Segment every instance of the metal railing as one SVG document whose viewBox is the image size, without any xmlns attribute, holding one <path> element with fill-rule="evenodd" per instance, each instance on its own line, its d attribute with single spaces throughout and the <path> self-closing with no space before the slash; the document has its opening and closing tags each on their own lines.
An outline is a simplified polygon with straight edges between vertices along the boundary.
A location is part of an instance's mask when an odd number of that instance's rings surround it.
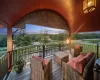
<svg viewBox="0 0 100 80">
<path fill-rule="evenodd" d="M 32 45 L 24 47 L 19 48 L 14 50 L 12 56 L 12 64 L 17 60 L 19 56 L 23 56 L 23 58 L 24 58 L 26 63 L 29 62 L 31 57 L 34 56 L 38 56 L 45 57 L 53 55 L 54 53 L 60 50 L 64 50 L 65 49 L 64 45 L 60 46 L 58 45 L 60 44 L 52 45 L 54 44 L 50 45 L 33 45 L 35 46 Z"/>
<path fill-rule="evenodd" d="M 43 52 L 45 54 L 44 57 L 50 56 L 54 54 L 56 52 L 60 50 L 63 50 L 67 48 L 63 45 L 63 44 L 59 46 L 59 44 L 51 44 L 47 45 L 31 45 L 23 47 L 21 47 L 17 48 L 12 51 L 8 52 L 5 52 L 3 56 L 1 57 L 0 58 L 0 80 L 2 80 L 5 75 L 12 66 L 14 62 L 15 63 L 16 60 L 18 60 L 18 57 L 21 56 L 22 56 L 26 63 L 30 61 L 30 58 L 34 55 L 35 56 L 39 56 L 43 57 Z"/>
<path fill-rule="evenodd" d="M 90 44 L 86 43 L 79 43 L 78 44 L 80 44 L 82 47 L 82 52 L 84 53 L 93 52 L 97 54 L 97 44 L 88 43 Z M 100 46 L 98 46 L 98 56 L 100 59 Z M 77 42 L 76 44 L 75 42 L 73 45 L 77 44 Z"/>
<path fill-rule="evenodd" d="M 43 57 L 44 56 L 45 57 L 53 55 L 54 53 L 60 50 L 65 50 L 68 48 L 62 44 L 63 45 L 55 44 L 57 45 L 53 44 L 51 45 L 31 45 L 23 47 L 18 48 L 13 50 L 12 54 L 8 53 L 9 54 L 11 55 L 11 66 L 17 59 L 18 61 L 18 58 L 20 55 L 24 57 L 22 58 L 24 58 L 26 63 L 30 61 L 30 59 L 33 55 L 36 56 L 42 56 Z M 7 56 L 9 55 L 5 54 L 0 58 L 0 80 L 2 80 L 2 77 L 7 73 L 8 69 L 8 57 Z M 82 47 L 82 52 L 84 53 L 93 52 L 97 53 L 97 45 L 95 44 L 86 44 L 80 43 L 80 44 Z M 98 49 L 99 49 L 99 55 L 98 55 L 100 58 L 100 45 Z M 45 55 L 43 55 L 44 52 Z M 73 45 L 75 45 L 74 43 Z"/>
<path fill-rule="evenodd" d="M 6 53 L 4 53 L 4 54 L 0 59 L 0 80 L 2 80 L 4 76 L 4 74 L 5 76 L 8 71 L 8 58 Z"/>
</svg>

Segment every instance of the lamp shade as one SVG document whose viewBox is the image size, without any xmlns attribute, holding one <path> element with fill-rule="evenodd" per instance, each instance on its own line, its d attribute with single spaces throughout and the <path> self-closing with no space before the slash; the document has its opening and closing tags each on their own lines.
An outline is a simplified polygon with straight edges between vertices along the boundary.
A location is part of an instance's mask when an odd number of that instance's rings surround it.
<svg viewBox="0 0 100 80">
<path fill-rule="evenodd" d="M 83 9 L 84 13 L 88 13 L 94 11 L 96 8 L 96 0 L 84 0 L 83 3 Z"/>
</svg>

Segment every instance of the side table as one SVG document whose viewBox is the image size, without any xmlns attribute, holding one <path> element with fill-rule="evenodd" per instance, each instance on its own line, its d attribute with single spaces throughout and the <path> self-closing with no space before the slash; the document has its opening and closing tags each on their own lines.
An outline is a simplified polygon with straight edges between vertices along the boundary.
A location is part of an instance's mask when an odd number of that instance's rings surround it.
<svg viewBox="0 0 100 80">
<path fill-rule="evenodd" d="M 63 62 L 68 62 L 69 58 L 69 55 L 67 53 L 60 51 L 58 53 L 57 51 L 54 55 L 54 60 L 59 64 L 62 66 L 62 62 L 65 61 Z"/>
</svg>

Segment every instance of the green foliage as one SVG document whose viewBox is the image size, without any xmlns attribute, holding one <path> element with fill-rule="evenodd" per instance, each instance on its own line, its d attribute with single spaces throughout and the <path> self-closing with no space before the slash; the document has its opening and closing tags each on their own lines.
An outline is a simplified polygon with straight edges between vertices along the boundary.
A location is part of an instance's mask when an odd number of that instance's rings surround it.
<svg viewBox="0 0 100 80">
<path fill-rule="evenodd" d="M 50 34 L 50 38 L 53 40 L 61 41 L 65 40 L 68 36 L 68 34 L 65 34 L 61 33 L 59 34 Z"/>
<path fill-rule="evenodd" d="M 96 43 L 100 42 L 100 40 L 82 40 L 89 43 Z"/>
<path fill-rule="evenodd" d="M 5 35 L 0 35 L 0 57 L 6 53 L 7 47 L 6 49 L 7 45 L 7 36 Z"/>
<path fill-rule="evenodd" d="M 40 40 L 44 43 L 48 43 L 49 41 L 47 37 L 48 36 L 44 36 L 42 40 Z"/>
<path fill-rule="evenodd" d="M 23 35 L 17 35 L 17 38 L 15 39 L 15 44 L 16 44 L 16 46 L 27 46 L 27 45 L 31 44 L 31 41 L 33 43 L 33 42 L 49 43 L 53 41 L 63 41 L 67 36 L 65 33 L 60 33 L 60 34 L 49 34 L 47 32 L 44 34 L 41 33 L 41 34 L 28 34 L 26 35 L 26 34 L 24 36 Z M 26 37 L 26 36 L 28 36 Z"/>
<path fill-rule="evenodd" d="M 16 63 L 13 64 L 13 66 L 12 70 L 17 73 L 18 73 L 22 72 L 23 68 L 25 62 L 21 56 L 19 56 L 18 60 L 14 62 Z"/>
<path fill-rule="evenodd" d="M 5 35 L 0 35 L 0 47 L 7 47 L 7 36 Z"/>
<path fill-rule="evenodd" d="M 31 37 L 27 35 L 22 36 L 24 35 L 21 35 L 17 36 L 17 37 L 15 41 L 16 46 L 27 46 L 31 44 Z"/>
<path fill-rule="evenodd" d="M 75 35 L 71 34 L 73 35 L 72 39 L 89 39 L 100 38 L 100 32 L 99 34 L 95 33 L 86 33 L 82 34 L 76 33 L 78 34 L 73 34 Z"/>
</svg>

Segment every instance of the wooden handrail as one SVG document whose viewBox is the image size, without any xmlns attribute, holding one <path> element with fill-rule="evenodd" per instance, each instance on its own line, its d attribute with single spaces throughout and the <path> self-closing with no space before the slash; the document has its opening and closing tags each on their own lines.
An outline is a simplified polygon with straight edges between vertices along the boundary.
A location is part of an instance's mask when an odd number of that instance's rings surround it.
<svg viewBox="0 0 100 80">
<path fill-rule="evenodd" d="M 93 52 L 97 53 L 97 44 L 93 44 L 89 43 L 90 44 L 86 43 L 80 43 L 80 44 L 82 47 L 82 52 L 84 53 Z M 100 57 L 100 51 L 99 53 L 98 57 Z M 98 49 L 99 49 L 99 52 L 100 50 L 100 45 Z M 73 45 L 77 44 L 78 43 L 74 43 Z"/>
</svg>

